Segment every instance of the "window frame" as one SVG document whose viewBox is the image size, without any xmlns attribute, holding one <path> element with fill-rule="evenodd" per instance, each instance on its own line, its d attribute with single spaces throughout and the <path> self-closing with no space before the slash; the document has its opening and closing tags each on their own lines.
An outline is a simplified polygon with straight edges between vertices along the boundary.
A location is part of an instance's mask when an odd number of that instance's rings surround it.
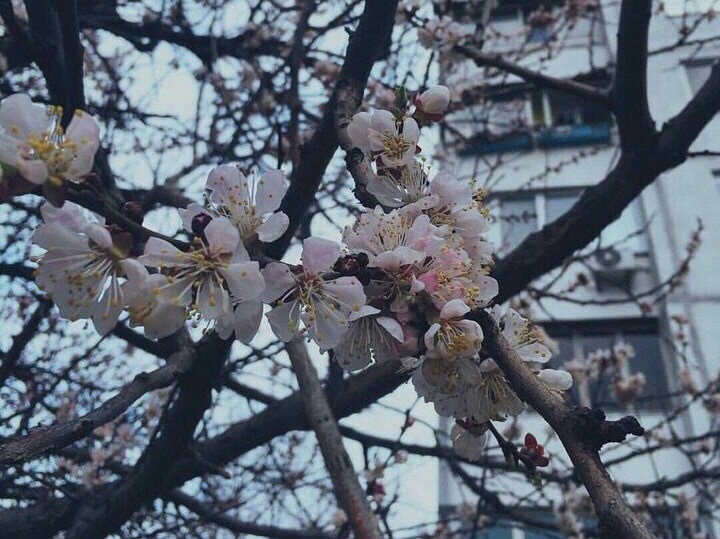
<svg viewBox="0 0 720 539">
<path fill-rule="evenodd" d="M 587 337 L 609 337 L 613 345 L 620 341 L 631 342 L 633 336 L 651 336 L 657 340 L 658 357 L 662 368 L 662 392 L 667 396 L 640 395 L 637 402 L 625 404 L 616 401 L 593 403 L 580 400 L 576 403 L 581 406 L 595 405 L 610 413 L 622 413 L 630 411 L 634 413 L 657 413 L 666 411 L 677 404 L 677 398 L 674 394 L 673 373 L 674 371 L 667 346 L 665 325 L 660 318 L 648 317 L 641 318 L 593 319 L 577 321 L 573 320 L 555 320 L 539 323 L 552 339 L 559 338 L 570 339 L 572 343 L 572 357 L 583 357 L 593 350 L 585 350 L 583 339 Z M 649 381 L 649 373 L 643 370 L 632 371 L 629 364 L 632 359 L 624 367 L 624 375 L 634 372 L 642 372 Z M 608 387 L 608 392 L 612 397 L 612 389 Z M 562 365 L 553 365 L 558 369 Z"/>
</svg>

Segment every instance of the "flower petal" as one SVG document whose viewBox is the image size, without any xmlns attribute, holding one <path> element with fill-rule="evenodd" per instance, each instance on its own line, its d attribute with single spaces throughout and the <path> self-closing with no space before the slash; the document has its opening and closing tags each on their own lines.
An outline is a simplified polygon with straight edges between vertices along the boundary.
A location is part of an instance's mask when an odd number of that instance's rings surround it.
<svg viewBox="0 0 720 539">
<path fill-rule="evenodd" d="M 241 301 L 236 307 L 234 312 L 233 325 L 236 338 L 241 341 L 246 343 L 251 341 L 256 334 L 261 324 L 263 312 L 263 303 L 258 300 L 252 300 L 248 301 Z"/>
<path fill-rule="evenodd" d="M 288 290 L 295 287 L 295 280 L 290 269 L 286 264 L 279 262 L 273 262 L 264 267 L 262 271 L 266 287 L 259 297 L 265 302 L 271 302 L 281 297 Z"/>
<path fill-rule="evenodd" d="M 223 276 L 226 280 L 229 288 L 234 297 L 241 300 L 249 300 L 258 298 L 265 288 L 265 282 L 262 274 L 260 271 L 258 262 L 251 261 L 249 262 L 242 262 L 229 265 L 228 268 L 222 271 Z"/>
<path fill-rule="evenodd" d="M 46 107 L 38 104 L 33 103 L 29 96 L 25 94 L 14 94 L 4 99 L 0 103 L 0 125 L 8 135 L 24 141 L 32 134 L 42 134 L 48 129 L 50 119 Z"/>
<path fill-rule="evenodd" d="M 341 255 L 341 249 L 339 244 L 322 238 L 310 237 L 303 240 L 303 247 L 302 260 L 304 269 L 307 274 L 314 275 L 318 273 L 328 271 Z"/>
<path fill-rule="evenodd" d="M 563 370 L 545 369 L 539 372 L 537 376 L 544 383 L 548 386 L 556 390 L 565 391 L 571 388 L 573 382 L 571 374 L 568 372 Z"/>
<path fill-rule="evenodd" d="M 225 217 L 216 217 L 205 227 L 204 234 L 208 244 L 211 253 L 215 255 L 223 253 L 233 253 L 236 249 L 240 241 L 240 237 L 239 232 L 229 219 Z"/>
<path fill-rule="evenodd" d="M 276 240 L 282 236 L 287 229 L 289 224 L 289 217 L 284 213 L 282 212 L 272 213 L 264 223 L 257 228 L 258 239 L 263 242 L 271 242 Z"/>
<path fill-rule="evenodd" d="M 262 174 L 258 181 L 255 199 L 255 207 L 257 214 L 261 215 L 269 212 L 273 212 L 278 209 L 287 190 L 288 186 L 284 173 L 278 169 L 271 169 Z"/>
</svg>

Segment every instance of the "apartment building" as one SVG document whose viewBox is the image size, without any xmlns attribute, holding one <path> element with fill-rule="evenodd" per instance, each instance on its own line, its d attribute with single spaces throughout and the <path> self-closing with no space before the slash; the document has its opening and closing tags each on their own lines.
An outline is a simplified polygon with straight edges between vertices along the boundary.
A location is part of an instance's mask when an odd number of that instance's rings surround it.
<svg viewBox="0 0 720 539">
<path fill-rule="evenodd" d="M 531 315 L 558 344 L 555 365 L 627 342 L 636 353 L 626 364 L 629 373 L 643 373 L 646 381 L 640 397 L 630 404 L 620 403 L 603 377 L 572 394 L 579 404 L 602 407 L 609 415 L 633 413 L 648 427 L 660 421 L 684 397 L 672 396 L 679 388 L 678 321 L 682 321 L 687 344 L 680 350 L 694 370 L 699 387 L 720 371 L 720 211 L 720 159 L 700 154 L 659 178 L 571 264 L 532 285 L 551 294 L 532 306 Z M 483 102 L 460 111 L 454 119 L 463 135 L 444 133 L 446 147 L 462 156 L 459 176 L 477 178 L 491 189 L 490 205 L 497 222 L 495 239 L 501 255 L 516 246 L 524 237 L 565 212 L 584 189 L 603 179 L 617 158 L 617 133 L 608 110 L 592 102 L 536 86 L 490 69 L 478 75 L 476 66 L 455 63 L 447 76 L 449 82 L 470 76 L 484 81 Z M 485 51 L 506 53 L 508 58 L 518 57 L 521 64 L 557 77 L 575 77 L 587 83 L 605 85 L 612 77 L 620 2 L 604 0 L 574 21 L 543 24 L 537 14 L 541 6 L 549 12 L 561 9 L 565 2 L 501 1 L 491 17 Z M 720 19 L 693 23 L 712 1 L 665 1 L 664 12 L 652 15 L 648 78 L 651 112 L 659 125 L 677 113 L 705 81 L 714 62 L 720 57 Z M 639 484 L 663 477 L 676 477 L 692 465 L 670 449 L 611 468 L 616 478 Z M 690 271 L 683 283 L 657 302 L 649 292 L 675 274 L 686 256 L 686 247 L 702 221 L 702 245 L 690 263 Z M 439 492 L 441 514 L 451 514 L 461 504 L 476 500 L 441 464 Z M 564 536 L 499 521 L 476 537 L 515 539 Z M 681 415 L 679 435 L 690 436 L 710 429 L 712 418 L 702 406 L 694 405 Z M 714 120 L 691 148 L 697 151 L 720 150 L 720 121 Z M 531 411 L 520 419 L 521 429 L 545 435 L 549 430 Z M 678 47 L 678 30 L 684 24 L 696 27 L 691 39 Z M 507 481 L 497 489 L 528 489 L 527 483 Z M 612 450 L 614 456 L 646 442 L 639 440 Z M 549 450 L 562 458 L 560 444 L 550 441 Z M 552 512 L 537 510 L 539 519 L 554 520 Z M 704 522 L 704 531 L 714 537 L 711 523 Z M 672 522 L 662 532 L 673 538 Z M 548 492 L 549 506 L 560 493 Z"/>
</svg>

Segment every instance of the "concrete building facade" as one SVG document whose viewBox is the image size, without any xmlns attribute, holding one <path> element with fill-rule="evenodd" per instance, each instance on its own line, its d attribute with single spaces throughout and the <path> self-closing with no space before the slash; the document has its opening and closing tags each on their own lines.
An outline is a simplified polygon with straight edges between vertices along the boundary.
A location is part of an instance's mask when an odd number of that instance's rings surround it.
<svg viewBox="0 0 720 539">
<path fill-rule="evenodd" d="M 682 400 L 678 373 L 688 365 L 700 388 L 719 375 L 720 359 L 720 160 L 712 155 L 696 155 L 655 181 L 628 207 L 620 219 L 606 229 L 599 240 L 580 253 L 572 263 L 532 285 L 551 294 L 538 302 L 532 301 L 529 313 L 557 343 L 556 365 L 625 342 L 636 351 L 625 367 L 632 373 L 643 373 L 646 383 L 639 399 L 624 406 L 601 381 L 573 394 L 580 404 L 602 407 L 612 415 L 635 414 L 645 426 L 653 426 Z M 517 78 L 469 65 L 454 65 L 447 80 L 482 79 L 486 85 L 484 104 L 457 114 L 465 140 L 446 134 L 446 144 L 462 156 L 460 177 L 476 177 L 490 188 L 490 205 L 497 222 L 495 240 L 501 254 L 568 209 L 584 189 L 601 181 L 617 159 L 617 134 L 608 112 L 588 101 L 533 87 Z M 528 26 L 527 21 L 540 2 L 502 2 L 489 22 L 490 32 L 484 50 L 513 54 L 524 48 L 521 64 L 557 77 L 578 77 L 589 83 L 605 84 L 612 77 L 620 2 L 603 0 L 596 9 L 581 15 L 574 24 Z M 680 26 L 693 23 L 709 5 L 701 2 L 666 2 L 664 12 L 653 13 L 649 42 L 648 91 L 651 111 L 658 126 L 680 111 L 709 76 L 710 68 L 720 56 L 720 20 L 702 20 L 684 45 L 678 45 Z M 637 484 L 678 476 L 693 466 L 670 448 L 611 468 L 612 475 L 621 480 Z M 446 514 L 474 498 L 441 464 L 439 493 L 441 512 Z M 693 436 L 719 426 L 705 407 L 693 403 L 675 424 L 678 436 Z M 701 243 L 681 284 L 662 296 L 647 293 L 673 277 L 682 265 L 698 225 L 702 222 Z M 510 525 L 499 525 L 485 531 L 481 537 L 523 539 L 554 536 Z M 700 153 L 720 150 L 720 120 L 716 119 L 706 128 L 690 150 Z M 519 421 L 520 430 L 548 434 L 543 421 L 529 411 Z M 610 450 L 614 457 L 646 443 L 637 440 Z M 549 439 L 549 451 L 564 459 L 559 443 Z M 715 537 L 711 519 L 703 520 L 704 532 Z M 560 3 L 542 2 L 549 11 L 562 9 Z"/>
</svg>

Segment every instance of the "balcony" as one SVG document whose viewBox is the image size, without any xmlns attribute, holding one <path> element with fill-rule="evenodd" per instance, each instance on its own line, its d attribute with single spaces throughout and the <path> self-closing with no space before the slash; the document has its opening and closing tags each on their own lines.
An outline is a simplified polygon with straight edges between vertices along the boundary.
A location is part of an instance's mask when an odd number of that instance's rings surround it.
<svg viewBox="0 0 720 539">
<path fill-rule="evenodd" d="M 606 144 L 610 142 L 611 136 L 611 126 L 609 122 L 591 124 L 567 125 L 545 127 L 528 132 L 519 132 L 493 139 L 485 135 L 480 135 L 469 141 L 460 151 L 460 155 L 482 155 L 528 151 L 536 149 L 563 148 L 590 145 Z"/>
</svg>

